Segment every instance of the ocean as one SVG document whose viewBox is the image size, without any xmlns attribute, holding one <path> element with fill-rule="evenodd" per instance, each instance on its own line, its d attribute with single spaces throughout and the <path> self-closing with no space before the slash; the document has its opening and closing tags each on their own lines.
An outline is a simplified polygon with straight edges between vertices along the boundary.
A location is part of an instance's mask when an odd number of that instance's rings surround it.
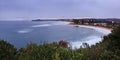
<svg viewBox="0 0 120 60">
<path fill-rule="evenodd" d="M 3 40 L 7 41 L 15 46 L 15 47 L 19 49 L 20 48 L 26 47 L 27 45 L 28 44 L 32 42 L 33 43 L 41 44 L 45 43 L 49 43 L 56 42 L 62 40 L 64 40 L 68 42 L 75 48 L 81 47 L 80 46 L 81 44 L 87 42 L 85 41 L 89 41 L 89 43 L 93 43 L 92 42 L 97 40 L 101 40 L 101 37 L 105 35 L 104 34 L 100 32 L 95 30 L 95 29 L 83 27 L 78 27 L 70 25 L 68 25 L 68 22 L 58 21 L 35 21 L 37 22 L 29 21 L 0 21 L 0 39 L 5 39 Z"/>
</svg>

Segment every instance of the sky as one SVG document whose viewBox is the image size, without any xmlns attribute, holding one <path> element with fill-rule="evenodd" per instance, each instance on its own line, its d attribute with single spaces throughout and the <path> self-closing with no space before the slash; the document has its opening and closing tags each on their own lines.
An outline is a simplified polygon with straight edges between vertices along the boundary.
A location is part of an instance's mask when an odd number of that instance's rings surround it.
<svg viewBox="0 0 120 60">
<path fill-rule="evenodd" d="M 0 0 L 0 20 L 24 20 L 39 19 L 37 18 L 43 19 L 60 18 L 120 18 L 120 0 Z"/>
</svg>

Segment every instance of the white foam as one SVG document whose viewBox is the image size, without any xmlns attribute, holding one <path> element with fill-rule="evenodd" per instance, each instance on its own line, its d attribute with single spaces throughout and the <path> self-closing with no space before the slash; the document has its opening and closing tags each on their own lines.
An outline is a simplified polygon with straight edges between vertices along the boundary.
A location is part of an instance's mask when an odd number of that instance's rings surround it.
<svg viewBox="0 0 120 60">
<path fill-rule="evenodd" d="M 81 42 L 81 41 L 70 42 L 71 45 L 72 43 L 72 49 L 79 48 L 80 48 L 80 45 L 81 47 L 83 43 L 86 43 L 90 45 L 88 46 L 95 45 L 97 42 L 98 44 L 101 40 L 102 42 L 102 40 L 101 36 L 90 36 L 82 40 L 86 40 Z M 106 29 L 92 26 L 88 26 L 78 25 L 80 27 L 90 28 L 95 30 L 99 32 L 105 34 L 103 35 L 107 35 L 111 33 L 111 31 Z"/>
<path fill-rule="evenodd" d="M 90 46 L 100 42 L 102 39 L 101 37 L 97 36 L 89 36 L 91 37 L 87 37 L 87 38 L 83 40 L 86 40 L 85 43 L 88 43 Z"/>
<path fill-rule="evenodd" d="M 72 44 L 72 49 L 76 49 L 80 48 L 81 45 L 83 48 L 82 44 L 85 43 L 89 44 L 89 46 L 94 45 L 97 43 L 98 43 L 103 39 L 101 37 L 95 36 L 90 36 L 82 40 L 86 40 L 84 41 L 80 41 L 70 42 L 71 46 Z"/>
<path fill-rule="evenodd" d="M 19 30 L 18 33 L 28 33 L 32 31 L 34 29 L 22 29 L 24 30 Z"/>
<path fill-rule="evenodd" d="M 49 24 L 43 24 L 39 25 L 34 25 L 31 27 L 41 27 L 52 26 Z"/>
</svg>

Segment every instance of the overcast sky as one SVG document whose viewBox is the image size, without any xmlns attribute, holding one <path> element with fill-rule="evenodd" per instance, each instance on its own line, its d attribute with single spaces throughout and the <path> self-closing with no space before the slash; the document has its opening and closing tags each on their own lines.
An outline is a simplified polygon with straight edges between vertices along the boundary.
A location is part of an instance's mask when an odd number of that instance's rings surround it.
<svg viewBox="0 0 120 60">
<path fill-rule="evenodd" d="M 41 18 L 83 18 L 87 17 L 96 18 L 120 18 L 120 0 L 0 0 L 0 20 L 27 20 Z"/>
</svg>

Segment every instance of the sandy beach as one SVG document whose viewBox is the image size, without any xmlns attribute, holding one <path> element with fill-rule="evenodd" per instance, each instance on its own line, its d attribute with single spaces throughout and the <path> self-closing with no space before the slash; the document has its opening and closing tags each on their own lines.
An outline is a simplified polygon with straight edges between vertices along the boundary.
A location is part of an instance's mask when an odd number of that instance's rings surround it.
<svg viewBox="0 0 120 60">
<path fill-rule="evenodd" d="M 97 44 L 95 43 L 100 43 L 98 42 L 102 41 L 103 37 L 99 37 L 95 36 L 97 37 L 93 36 L 89 36 L 91 37 L 86 37 L 86 39 L 87 41 L 80 42 L 82 41 L 71 42 L 72 48 L 75 49 L 80 47 L 80 45 L 81 47 L 83 43 L 85 43 L 89 44 L 89 46 Z M 103 35 L 107 35 L 111 33 L 112 28 L 109 28 L 97 26 L 86 25 L 82 25 L 74 24 L 69 23 L 68 25 L 73 26 L 83 27 L 93 29 L 99 32 L 105 34 Z"/>
<path fill-rule="evenodd" d="M 83 25 L 75 24 L 72 22 L 71 22 L 67 25 L 72 25 L 76 26 L 77 25 L 82 26 L 86 26 L 93 27 L 100 28 L 108 30 L 110 30 L 111 32 L 112 28 L 110 28 L 99 26 L 87 25 Z"/>
</svg>

